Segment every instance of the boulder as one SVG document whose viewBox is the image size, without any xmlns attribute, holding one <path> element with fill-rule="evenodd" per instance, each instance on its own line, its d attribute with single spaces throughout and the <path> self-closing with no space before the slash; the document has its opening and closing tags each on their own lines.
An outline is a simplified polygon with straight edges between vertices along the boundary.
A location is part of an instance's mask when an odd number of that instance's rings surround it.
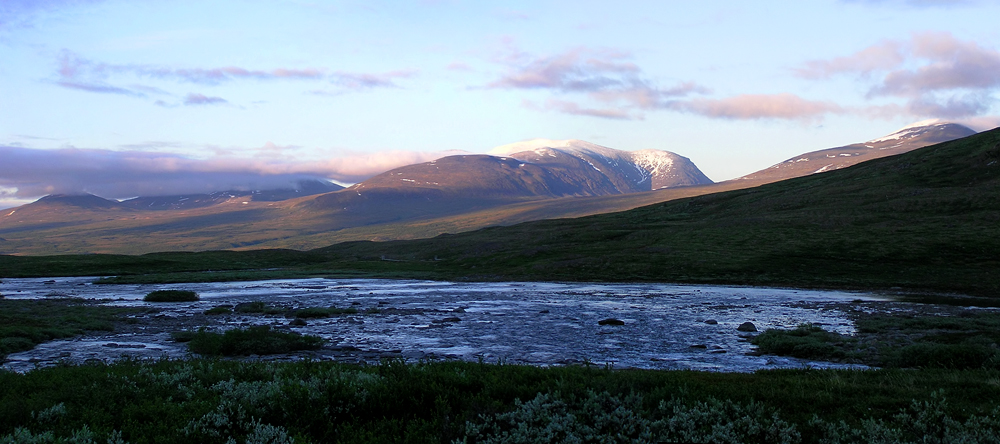
<svg viewBox="0 0 1000 444">
<path fill-rule="evenodd" d="M 599 326 L 600 325 L 611 325 L 618 326 L 625 325 L 625 322 L 621 320 L 613 318 L 608 318 L 598 321 Z"/>
<path fill-rule="evenodd" d="M 751 322 L 747 321 L 738 326 L 737 330 L 743 332 L 757 332 L 758 330 L 755 325 Z"/>
<path fill-rule="evenodd" d="M 718 323 L 718 321 L 713 319 L 709 319 L 703 322 L 707 323 L 705 324 L 713 325 L 717 325 Z"/>
</svg>

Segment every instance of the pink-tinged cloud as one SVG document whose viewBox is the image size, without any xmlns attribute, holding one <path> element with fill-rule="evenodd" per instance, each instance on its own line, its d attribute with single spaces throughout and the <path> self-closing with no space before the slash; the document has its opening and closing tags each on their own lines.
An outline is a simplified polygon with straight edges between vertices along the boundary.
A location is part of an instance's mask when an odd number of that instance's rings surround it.
<svg viewBox="0 0 1000 444">
<path fill-rule="evenodd" d="M 138 92 L 123 88 L 108 85 L 68 81 L 56 82 L 56 85 L 66 88 L 95 93 L 124 95 L 136 97 L 144 96 L 143 94 Z"/>
<path fill-rule="evenodd" d="M 986 90 L 1000 87 L 1000 52 L 994 49 L 985 48 L 974 42 L 960 41 L 948 33 L 924 33 L 913 36 L 911 43 L 913 56 L 925 63 L 915 68 L 893 70 L 886 75 L 880 84 L 871 90 L 872 95 L 918 96 L 927 92 L 934 91 L 963 89 Z"/>
<path fill-rule="evenodd" d="M 225 104 L 229 102 L 221 97 L 212 97 L 197 93 L 189 93 L 184 100 L 184 105 L 210 105 Z"/>
<path fill-rule="evenodd" d="M 801 67 L 794 70 L 798 76 L 809 79 L 818 79 L 827 78 L 837 74 L 854 73 L 865 75 L 875 71 L 892 69 L 904 63 L 903 44 L 897 41 L 883 41 L 849 56 L 839 57 L 828 60 L 816 60 L 807 62 Z"/>
<path fill-rule="evenodd" d="M 282 146 L 270 143 L 252 150 L 263 155 L 256 159 L 225 157 L 194 159 L 171 153 L 144 151 L 120 151 L 73 149 L 43 150 L 0 145 L 0 188 L 7 189 L 6 193 L 17 198 L 35 198 L 54 193 L 74 194 L 91 193 L 107 198 L 119 198 L 206 193 L 215 191 L 296 188 L 301 181 L 331 179 L 348 183 L 358 182 L 397 167 L 432 160 L 460 152 L 388 152 L 354 155 L 318 161 L 273 160 L 274 154 L 298 148 L 294 146 Z"/>
<path fill-rule="evenodd" d="M 587 116 L 594 117 L 617 120 L 628 120 L 641 119 L 641 116 L 634 115 L 627 110 L 610 108 L 587 108 L 575 102 L 549 98 L 541 106 L 525 99 L 522 103 L 528 109 L 543 111 L 554 111 L 566 114 Z"/>
<path fill-rule="evenodd" d="M 524 102 L 526 107 L 537 110 L 562 112 L 568 114 L 614 119 L 642 119 L 641 111 L 669 108 L 669 103 L 678 98 L 690 95 L 708 93 L 709 89 L 693 82 L 683 82 L 669 88 L 662 88 L 643 78 L 640 67 L 628 61 L 628 54 L 614 51 L 579 48 L 552 56 L 532 58 L 511 48 L 508 52 L 514 55 L 497 59 L 508 66 L 508 72 L 486 86 L 493 88 L 535 90 L 547 90 L 560 95 L 578 95 L 590 102 L 596 102 L 598 106 L 584 104 L 581 100 L 568 100 L 564 98 L 550 98 L 541 106 L 529 101 Z"/>
<path fill-rule="evenodd" d="M 410 78 L 416 75 L 417 71 L 413 70 L 399 70 L 379 74 L 369 73 L 336 72 L 331 77 L 333 83 L 350 90 L 364 90 L 378 88 L 401 88 L 395 82 L 396 79 Z"/>
<path fill-rule="evenodd" d="M 884 41 L 849 56 L 808 62 L 796 71 L 804 78 L 819 79 L 842 74 L 859 75 L 870 87 L 866 98 L 902 98 L 906 104 L 872 106 L 862 112 L 872 115 L 879 115 L 890 118 L 902 116 L 953 119 L 981 115 L 989 112 L 996 101 L 995 92 L 1000 89 L 1000 51 L 985 47 L 973 41 L 963 41 L 946 32 L 926 32 L 915 34 L 907 41 Z"/>
<path fill-rule="evenodd" d="M 632 77 L 640 71 L 636 65 L 620 60 L 626 57 L 624 54 L 607 51 L 595 51 L 583 49 L 575 49 L 559 55 L 534 59 L 513 68 L 499 79 L 487 85 L 494 88 L 537 89 L 550 89 L 568 92 L 584 92 L 600 90 L 632 83 Z"/>
<path fill-rule="evenodd" d="M 738 120 L 767 119 L 806 120 L 813 120 L 821 118 L 827 114 L 836 114 L 845 112 L 844 108 L 832 102 L 807 100 L 793 94 L 784 93 L 782 94 L 760 94 L 756 95 L 748 94 L 719 99 L 704 99 L 700 98 L 687 101 L 675 101 L 670 106 L 674 109 L 701 115 L 708 117 Z"/>
</svg>

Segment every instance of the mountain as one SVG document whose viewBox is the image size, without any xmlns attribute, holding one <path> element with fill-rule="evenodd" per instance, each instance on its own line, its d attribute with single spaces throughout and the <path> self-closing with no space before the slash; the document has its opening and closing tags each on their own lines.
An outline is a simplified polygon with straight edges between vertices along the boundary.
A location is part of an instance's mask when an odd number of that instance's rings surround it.
<svg viewBox="0 0 1000 444">
<path fill-rule="evenodd" d="M 139 256 L 105 256 L 87 255 L 32 258 L 0 256 L 0 276 L 139 274 L 140 282 L 167 279 L 208 279 L 221 276 L 275 276 L 266 270 L 278 267 L 283 277 L 335 272 L 339 276 L 489 280 L 568 280 L 635 281 L 837 288 L 884 292 L 890 297 L 912 297 L 918 291 L 922 299 L 940 298 L 955 301 L 956 293 L 976 296 L 958 302 L 996 306 L 1000 291 L 1000 155 L 1000 128 L 968 137 L 836 170 L 743 189 L 672 200 L 622 212 L 567 219 L 551 219 L 416 240 L 384 242 L 345 242 L 310 251 L 278 250 L 226 251 L 183 254 L 162 253 Z M 168 274 L 212 269 L 212 274 Z M 219 275 L 220 270 L 242 270 Z"/>
<path fill-rule="evenodd" d="M 417 221 L 491 209 L 509 204 L 558 198 L 617 195 L 674 187 L 713 183 L 689 160 L 672 152 L 653 150 L 630 152 L 617 150 L 577 140 L 558 141 L 537 139 L 532 141 L 503 146 L 491 151 L 492 155 L 462 155 L 445 157 L 434 161 L 400 167 L 376 176 L 338 192 L 325 194 L 301 203 L 298 207 L 330 213 L 329 229 L 337 229 L 405 221 Z"/>
<path fill-rule="evenodd" d="M 714 183 L 706 176 L 688 159 L 671 152 L 658 150 L 621 151 L 579 140 L 559 140 L 536 139 L 528 141 L 506 145 L 492 149 L 491 154 L 510 157 L 544 167 L 568 176 L 568 182 L 579 182 L 581 177 L 594 178 L 606 183 L 599 191 L 588 195 L 620 194 L 655 190 L 674 187 L 710 184 Z"/>
<path fill-rule="evenodd" d="M 242 191 L 232 190 L 201 194 L 162 196 L 138 197 L 122 201 L 122 205 L 129 208 L 144 210 L 180 210 L 206 207 L 234 201 L 245 202 L 255 201 L 274 202 L 337 191 L 341 190 L 345 187 L 328 182 L 316 180 L 299 181 L 297 188 L 291 188 L 264 190 Z"/>
<path fill-rule="evenodd" d="M 648 281 L 756 285 L 954 292 L 1000 299 L 1000 128 L 987 132 L 832 171 L 776 182 L 751 188 L 673 200 L 626 211 L 571 219 L 552 219 L 418 240 L 344 243 L 309 252 L 326 255 L 327 268 L 449 279 Z"/>
<path fill-rule="evenodd" d="M 794 165 L 816 164 L 808 168 L 772 168 L 751 177 L 705 184 L 706 178 L 684 158 L 664 151 L 624 152 L 579 141 L 537 140 L 499 147 L 490 155 L 455 156 L 393 170 L 341 191 L 277 201 L 262 201 L 253 196 L 218 194 L 211 205 L 180 204 L 181 197 L 156 199 L 164 204 L 149 206 L 154 201 L 125 201 L 118 207 L 85 209 L 68 206 L 40 206 L 41 201 L 0 213 L 0 235 L 8 240 L 0 249 L 0 253 L 41 254 L 98 252 L 130 254 L 172 250 L 275 248 L 309 249 L 342 241 L 414 239 L 545 219 L 570 218 L 621 211 L 672 200 L 753 187 L 814 172 L 827 165 L 805 160 Z M 972 130 L 955 132 L 953 126 L 934 124 L 912 126 L 885 145 L 886 140 L 868 141 L 870 156 L 836 156 L 856 163 L 889 151 L 929 145 L 937 138 L 957 137 Z M 865 143 L 852 145 L 854 152 L 862 152 Z"/>
<path fill-rule="evenodd" d="M 762 182 L 770 182 L 840 169 L 865 161 L 905 153 L 925 146 L 970 136 L 977 133 L 973 130 L 958 124 L 930 120 L 916 123 L 903 128 L 889 135 L 861 143 L 806 153 L 789 159 L 763 170 L 736 179 Z"/>
</svg>

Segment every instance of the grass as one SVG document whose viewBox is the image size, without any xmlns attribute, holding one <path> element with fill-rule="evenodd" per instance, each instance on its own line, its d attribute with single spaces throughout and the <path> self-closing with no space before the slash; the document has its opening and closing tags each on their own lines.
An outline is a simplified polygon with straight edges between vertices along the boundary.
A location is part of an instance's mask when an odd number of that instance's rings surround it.
<svg viewBox="0 0 1000 444">
<path fill-rule="evenodd" d="M 74 299 L 38 300 L 20 300 L 0 299 L 0 361 L 8 354 L 30 350 L 37 344 L 52 340 L 73 337 L 89 331 L 113 331 L 115 322 L 121 320 L 123 315 L 137 311 L 135 309 L 100 306 L 90 302 Z"/>
<path fill-rule="evenodd" d="M 319 337 L 275 330 L 267 326 L 257 326 L 243 329 L 236 329 L 228 330 L 221 334 L 204 330 L 200 330 L 191 334 L 184 334 L 179 338 L 187 340 L 189 348 L 192 352 L 207 356 L 239 356 L 280 354 L 306 350 L 320 349 L 325 341 Z"/>
<path fill-rule="evenodd" d="M 805 359 L 833 361 L 846 359 L 848 355 L 844 344 L 852 340 L 852 338 L 826 331 L 819 327 L 809 324 L 803 324 L 792 330 L 784 330 L 770 329 L 755 337 L 751 341 L 754 345 L 758 345 L 760 353 L 795 357 Z"/>
<path fill-rule="evenodd" d="M 689 442 L 782 442 L 780 438 L 753 434 L 776 429 L 807 443 L 830 437 L 841 422 L 860 436 L 840 442 L 866 442 L 865 430 L 900 430 L 900 442 L 941 432 L 934 428 L 951 424 L 951 433 L 1000 433 L 997 423 L 986 420 L 1000 403 L 1000 372 L 981 370 L 913 370 L 845 371 L 789 370 L 741 374 L 681 371 L 614 370 L 590 367 L 547 368 L 456 362 L 406 364 L 390 361 L 372 367 L 309 361 L 285 363 L 217 360 L 125 361 L 110 365 L 61 366 L 19 374 L 0 372 L 0 442 L 4 436 L 51 433 L 65 439 L 87 427 L 97 443 L 117 434 L 130 443 L 227 442 L 255 442 L 266 434 L 291 438 L 298 443 L 340 442 L 358 443 L 486 441 L 502 432 L 511 418 L 523 426 L 522 437 L 545 430 L 582 436 L 618 431 L 627 437 L 637 429 L 655 430 L 658 421 L 673 420 L 667 431 L 690 431 Z M 741 439 L 730 441 L 712 440 L 709 435 L 729 426 Z M 744 427 L 749 420 L 762 425 L 757 432 Z"/>
<path fill-rule="evenodd" d="M 147 302 L 189 302 L 198 301 L 199 297 L 196 292 L 188 290 L 156 290 L 146 294 L 143 300 Z"/>
<path fill-rule="evenodd" d="M 826 331 L 817 326 L 806 324 L 791 330 L 770 329 L 751 339 L 761 353 L 817 360 L 855 362 L 873 366 L 899 368 L 1000 369 L 1000 312 L 965 310 L 956 315 L 949 316 L 931 315 L 887 315 L 865 316 L 856 321 L 858 332 L 854 337 Z"/>
</svg>

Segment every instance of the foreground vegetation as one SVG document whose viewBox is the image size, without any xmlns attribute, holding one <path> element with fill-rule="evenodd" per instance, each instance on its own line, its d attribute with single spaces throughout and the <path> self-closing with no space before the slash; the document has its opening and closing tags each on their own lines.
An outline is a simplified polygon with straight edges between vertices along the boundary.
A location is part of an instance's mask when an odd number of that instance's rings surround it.
<svg viewBox="0 0 1000 444">
<path fill-rule="evenodd" d="M 750 374 L 621 370 L 580 367 L 552 368 L 451 362 L 411 364 L 392 362 L 363 367 L 323 362 L 274 363 L 196 360 L 192 361 L 122 362 L 111 365 L 62 366 L 18 374 L 0 372 L 0 442 L 51 442 L 58 437 L 70 442 L 202 442 L 206 443 L 243 442 L 557 442 L 599 442 L 655 442 L 662 439 L 689 442 L 863 442 L 951 442 L 964 437 L 969 442 L 994 442 L 999 433 L 1000 372 L 992 371 L 901 370 L 865 371 L 767 371 Z M 46 435 L 53 439 L 29 441 Z"/>
<path fill-rule="evenodd" d="M 880 367 L 903 368 L 1000 369 L 1000 312 L 957 309 L 950 315 L 881 314 L 864 316 L 855 320 L 857 334 L 849 336 L 827 331 L 818 326 L 805 324 L 791 330 L 769 329 L 751 340 L 761 353 L 787 356 L 815 360 L 859 363 Z"/>
<path fill-rule="evenodd" d="M 66 298 L 47 300 L 18 300 L 0 299 L 0 363 L 9 354 L 29 350 L 43 342 L 80 335 L 88 331 L 113 331 L 115 322 L 121 320 L 121 315 L 137 311 L 129 308 L 115 308 L 102 306 L 88 301 Z"/>
<path fill-rule="evenodd" d="M 198 301 L 199 297 L 196 292 L 188 290 L 157 290 L 149 293 L 143 298 L 144 301 L 149 302 L 191 302 Z"/>
</svg>

